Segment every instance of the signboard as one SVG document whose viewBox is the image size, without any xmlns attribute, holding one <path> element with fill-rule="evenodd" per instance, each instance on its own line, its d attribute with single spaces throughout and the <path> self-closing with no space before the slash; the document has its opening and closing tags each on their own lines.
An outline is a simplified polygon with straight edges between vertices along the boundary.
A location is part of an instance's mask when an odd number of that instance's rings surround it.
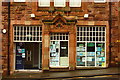
<svg viewBox="0 0 120 80">
<path fill-rule="evenodd" d="M 25 59 L 25 49 L 17 49 L 16 62 L 16 69 L 23 69 L 24 68 L 23 59 L 24 57 Z"/>
</svg>

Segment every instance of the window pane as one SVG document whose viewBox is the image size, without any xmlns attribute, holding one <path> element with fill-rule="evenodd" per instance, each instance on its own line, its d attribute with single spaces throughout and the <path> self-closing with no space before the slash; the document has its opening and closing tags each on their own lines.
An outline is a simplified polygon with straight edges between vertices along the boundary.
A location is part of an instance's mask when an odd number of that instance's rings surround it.
<svg viewBox="0 0 120 80">
<path fill-rule="evenodd" d="M 50 6 L 50 0 L 39 0 L 39 6 Z"/>
<path fill-rule="evenodd" d="M 70 7 L 80 7 L 81 5 L 81 0 L 70 0 L 70 1 L 69 5 L 70 3 Z"/>
<path fill-rule="evenodd" d="M 54 0 L 54 6 L 59 7 L 65 7 L 65 0 Z"/>
<path fill-rule="evenodd" d="M 25 2 L 25 0 L 14 0 L 14 2 Z"/>
<path fill-rule="evenodd" d="M 98 3 L 102 3 L 107 1 L 105 0 L 94 0 L 94 2 Z"/>
</svg>

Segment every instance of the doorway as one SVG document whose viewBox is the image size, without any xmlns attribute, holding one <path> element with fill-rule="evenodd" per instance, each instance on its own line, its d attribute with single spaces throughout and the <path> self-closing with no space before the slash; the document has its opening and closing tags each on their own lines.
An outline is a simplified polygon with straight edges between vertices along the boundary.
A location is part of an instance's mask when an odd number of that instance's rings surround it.
<svg viewBox="0 0 120 80">
<path fill-rule="evenodd" d="M 38 43 L 36 42 L 32 43 L 26 42 L 18 42 L 20 43 L 16 43 L 16 70 L 23 69 L 41 69 L 42 67 L 41 68 L 42 64 L 42 43 Z"/>
<path fill-rule="evenodd" d="M 68 33 L 51 33 L 50 48 L 50 65 L 49 63 L 50 67 L 68 67 L 69 65 L 69 59 L 68 50 L 69 52 L 68 47 Z"/>
</svg>

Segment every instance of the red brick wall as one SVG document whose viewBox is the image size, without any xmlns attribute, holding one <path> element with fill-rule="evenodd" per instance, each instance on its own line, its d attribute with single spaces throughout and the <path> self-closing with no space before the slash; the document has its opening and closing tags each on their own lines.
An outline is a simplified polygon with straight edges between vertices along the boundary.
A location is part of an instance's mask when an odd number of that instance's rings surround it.
<svg viewBox="0 0 120 80">
<path fill-rule="evenodd" d="M 8 57 L 7 55 L 8 53 L 8 8 L 7 3 L 2 3 L 2 28 L 7 30 L 7 33 L 6 34 L 2 34 L 2 63 L 3 75 L 6 75 L 7 74 L 7 70 L 8 62 L 7 64 L 8 59 L 7 61 Z"/>
<path fill-rule="evenodd" d="M 118 62 L 118 57 L 119 57 L 118 52 L 119 54 L 118 50 L 119 52 L 119 46 L 118 48 L 119 44 L 117 41 L 118 39 L 119 41 L 119 36 L 118 32 L 119 34 L 118 23 L 118 16 L 119 18 L 118 13 L 118 3 L 117 2 L 115 3 L 116 2 L 112 3 L 112 8 L 111 9 L 112 13 L 110 14 L 112 15 L 111 18 L 112 16 L 111 21 L 112 19 L 111 28 L 111 66 L 114 66 L 119 64 L 117 63 L 120 62 L 119 60 Z"/>
</svg>

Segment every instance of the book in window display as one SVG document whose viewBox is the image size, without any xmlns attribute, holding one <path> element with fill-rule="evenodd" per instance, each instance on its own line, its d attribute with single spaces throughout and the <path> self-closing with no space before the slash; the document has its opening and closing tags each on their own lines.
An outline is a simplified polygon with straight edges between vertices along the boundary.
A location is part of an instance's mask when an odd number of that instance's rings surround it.
<svg viewBox="0 0 120 80">
<path fill-rule="evenodd" d="M 96 59 L 97 63 L 102 64 L 103 63 L 105 63 L 105 57 L 97 57 Z M 101 65 L 101 66 L 102 66 L 103 65 Z"/>
<path fill-rule="evenodd" d="M 85 57 L 77 57 L 77 66 L 85 66 Z"/>
<path fill-rule="evenodd" d="M 85 57 L 82 57 L 82 62 L 85 62 Z"/>
<path fill-rule="evenodd" d="M 85 56 L 85 52 L 79 52 L 79 56 Z"/>
<path fill-rule="evenodd" d="M 104 57 L 105 56 L 105 52 L 96 52 L 97 54 L 96 53 L 97 57 Z"/>
<path fill-rule="evenodd" d="M 105 56 L 105 52 L 101 52 L 101 56 L 104 57 Z"/>
<path fill-rule="evenodd" d="M 77 56 L 85 56 L 85 52 L 77 52 Z"/>
<path fill-rule="evenodd" d="M 85 43 L 77 43 L 77 51 L 85 51 Z"/>
<path fill-rule="evenodd" d="M 87 61 L 92 61 L 92 57 L 87 57 Z"/>
<path fill-rule="evenodd" d="M 93 56 L 94 57 L 95 56 L 95 52 L 87 52 L 87 56 Z"/>
</svg>

